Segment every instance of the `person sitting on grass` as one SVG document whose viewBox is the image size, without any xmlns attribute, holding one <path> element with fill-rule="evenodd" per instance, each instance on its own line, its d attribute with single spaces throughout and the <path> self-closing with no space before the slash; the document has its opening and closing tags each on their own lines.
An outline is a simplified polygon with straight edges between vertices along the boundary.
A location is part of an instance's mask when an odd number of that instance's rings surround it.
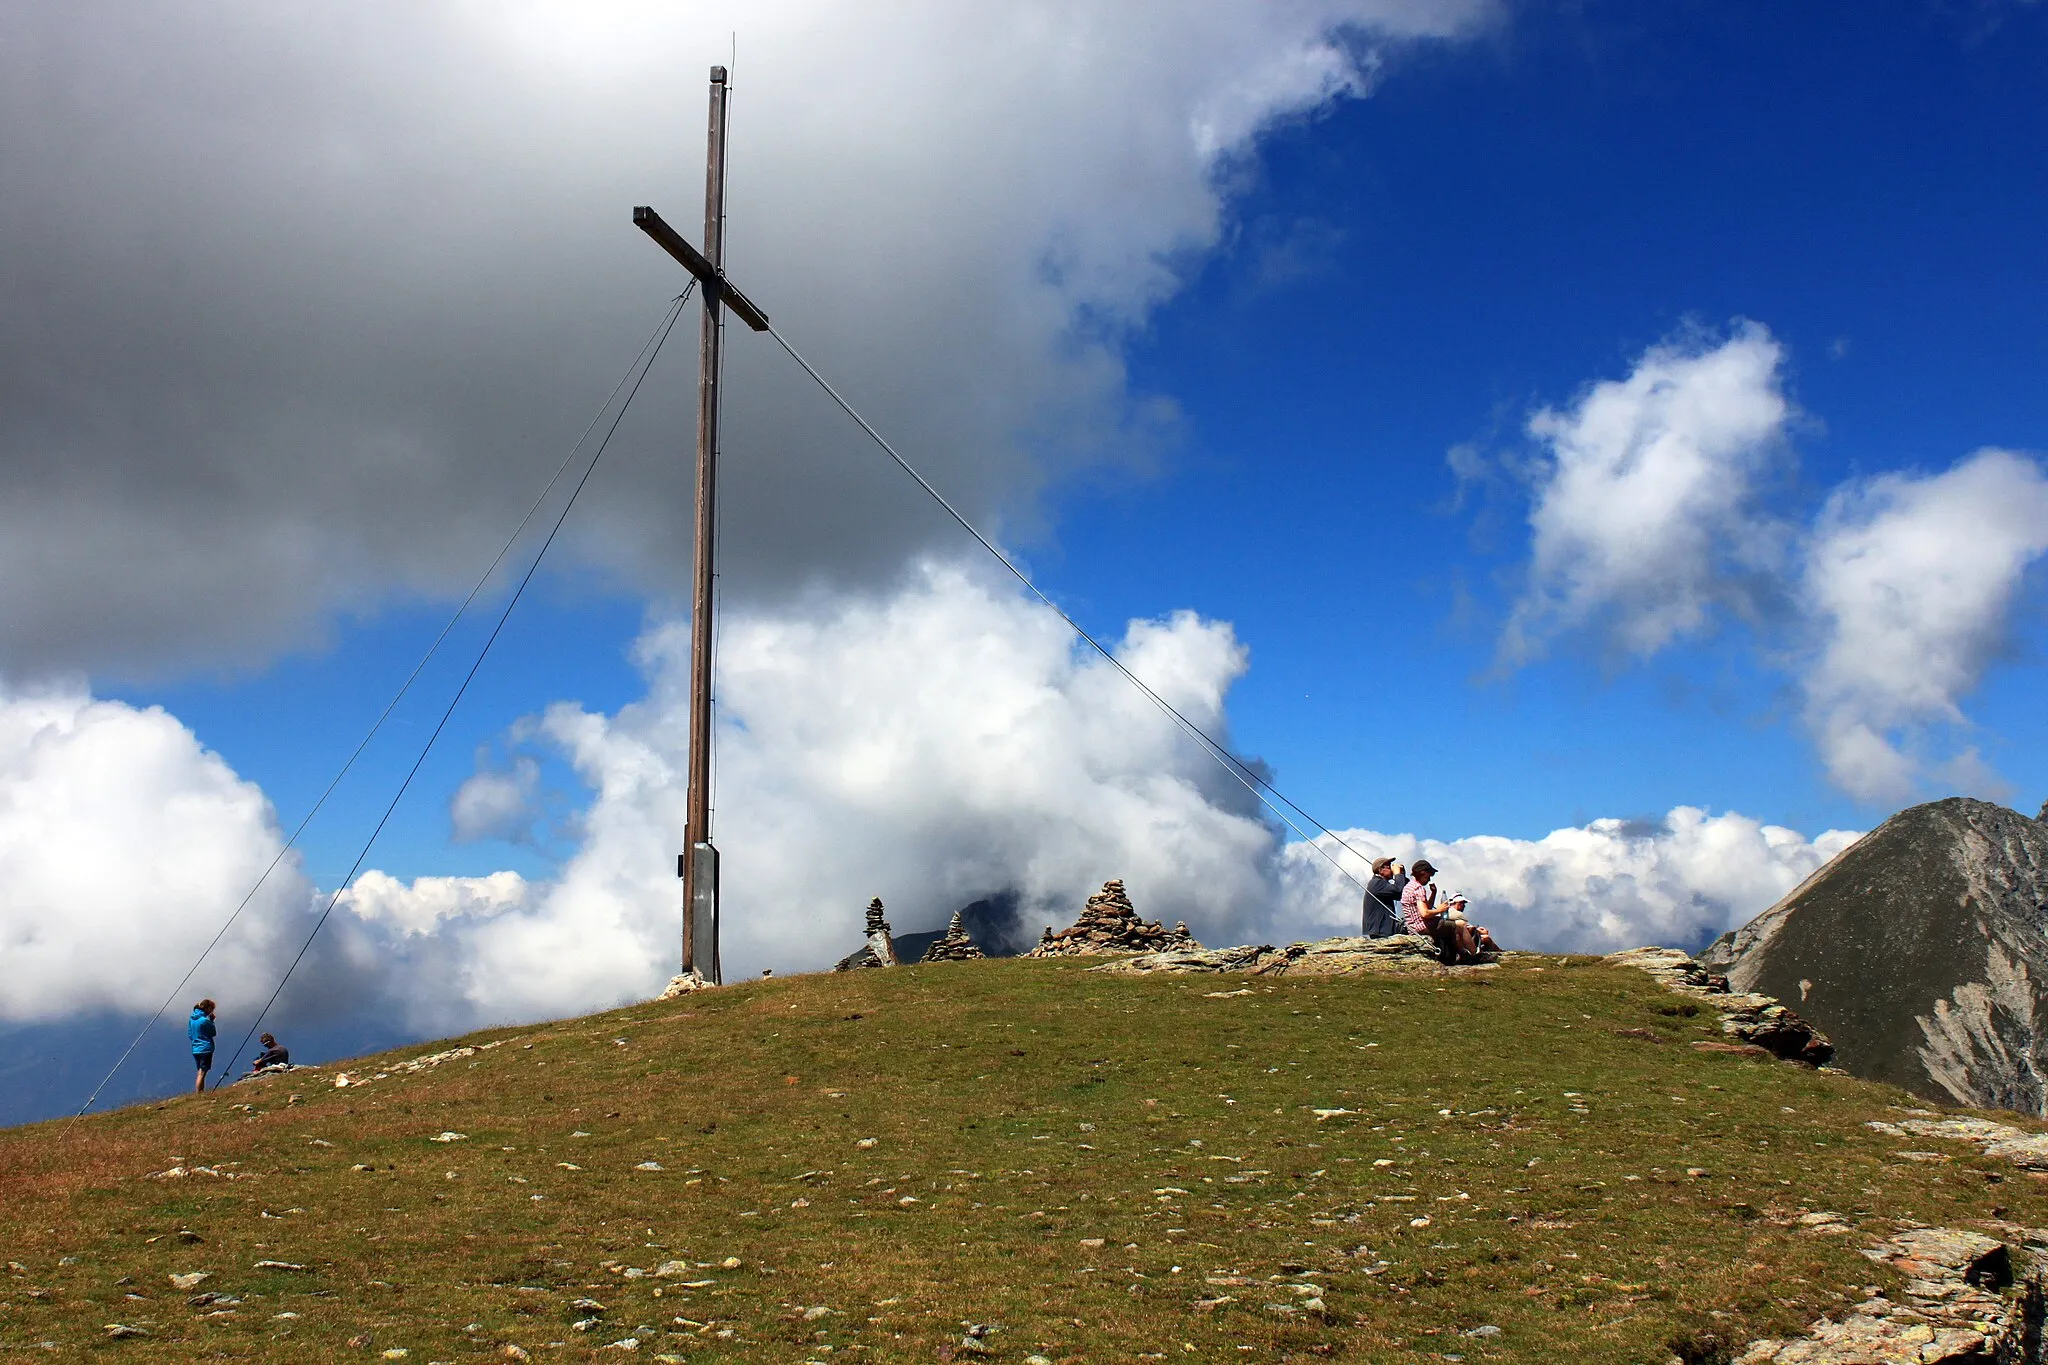
<svg viewBox="0 0 2048 1365">
<path fill-rule="evenodd" d="M 265 1050 L 252 1060 L 249 1071 L 253 1074 L 272 1068 L 290 1069 L 290 1062 L 288 1050 L 279 1044 L 272 1033 L 265 1032 L 258 1037 Z"/>
<path fill-rule="evenodd" d="M 1489 931 L 1466 921 L 1464 913 L 1465 900 L 1461 895 L 1439 906 L 1439 890 L 1433 883 L 1435 868 L 1425 859 L 1416 862 L 1410 871 L 1410 880 L 1402 895 L 1403 917 L 1410 932 L 1428 936 L 1436 946 L 1440 959 L 1447 965 L 1478 962 L 1482 953 L 1500 951 Z"/>
</svg>

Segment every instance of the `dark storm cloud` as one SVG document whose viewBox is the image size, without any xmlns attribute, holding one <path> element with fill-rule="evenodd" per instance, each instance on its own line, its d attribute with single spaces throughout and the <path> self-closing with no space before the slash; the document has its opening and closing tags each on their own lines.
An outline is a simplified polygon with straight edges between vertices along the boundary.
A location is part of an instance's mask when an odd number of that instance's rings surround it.
<svg viewBox="0 0 2048 1365">
<path fill-rule="evenodd" d="M 1364 90 L 1358 60 L 1368 39 L 1447 32 L 1468 16 L 1389 0 L 1287 5 L 1019 6 L 570 6 L 209 4 L 91 0 L 0 10 L 0 671 L 158 670 L 254 661 L 317 636 L 335 611 L 454 591 L 492 553 L 683 279 L 629 224 L 630 206 L 651 201 L 694 238 L 701 229 L 703 73 L 739 28 L 729 264 L 751 294 L 974 514 L 1028 535 L 1037 491 L 1074 463 L 1127 457 L 1150 438 L 1115 359 L 1118 334 L 1175 285 L 1165 255 L 1213 241 L 1220 209 L 1212 171 L 1270 119 Z M 805 579 L 873 581 L 950 535 L 760 337 L 732 337 L 725 533 L 730 592 L 759 595 Z M 695 326 L 683 327 L 579 513 L 568 554 L 659 596 L 683 565 Z"/>
</svg>

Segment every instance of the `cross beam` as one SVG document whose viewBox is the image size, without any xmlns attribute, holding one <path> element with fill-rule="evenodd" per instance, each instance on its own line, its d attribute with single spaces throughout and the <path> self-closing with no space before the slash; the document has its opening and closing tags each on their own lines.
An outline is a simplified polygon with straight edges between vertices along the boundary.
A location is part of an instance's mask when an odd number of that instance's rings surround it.
<svg viewBox="0 0 2048 1365">
<path fill-rule="evenodd" d="M 714 299 L 730 307 L 754 332 L 768 331 L 769 318 L 726 279 L 720 270 L 661 218 L 653 208 L 639 205 L 633 209 L 633 222 L 697 278 L 706 294 L 707 302 Z"/>
</svg>

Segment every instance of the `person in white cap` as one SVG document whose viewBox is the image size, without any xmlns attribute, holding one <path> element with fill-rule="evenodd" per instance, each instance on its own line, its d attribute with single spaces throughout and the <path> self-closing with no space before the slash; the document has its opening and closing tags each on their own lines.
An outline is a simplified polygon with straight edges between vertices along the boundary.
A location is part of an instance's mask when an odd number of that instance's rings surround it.
<svg viewBox="0 0 2048 1365">
<path fill-rule="evenodd" d="M 1412 865 L 1409 884 L 1402 893 L 1403 916 L 1410 932 L 1430 936 L 1446 965 L 1476 962 L 1482 953 L 1500 951 L 1487 928 L 1471 924 L 1464 916 L 1465 898 L 1454 897 L 1439 908 L 1439 890 L 1433 884 L 1435 869 L 1425 858 Z"/>
</svg>

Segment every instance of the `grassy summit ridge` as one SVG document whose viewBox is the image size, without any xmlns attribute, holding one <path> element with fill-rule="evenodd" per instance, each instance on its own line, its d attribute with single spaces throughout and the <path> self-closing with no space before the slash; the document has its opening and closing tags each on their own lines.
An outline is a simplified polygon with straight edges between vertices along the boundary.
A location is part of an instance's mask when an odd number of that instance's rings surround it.
<svg viewBox="0 0 2048 1365">
<path fill-rule="evenodd" d="M 0 1359 L 50 1341 L 67 1357 L 296 1361 L 405 1352 L 411 1362 L 503 1359 L 509 1344 L 540 1360 L 620 1359 L 630 1337 L 640 1357 L 761 1361 L 927 1360 L 978 1355 L 962 1336 L 1004 1360 L 1313 1359 L 1642 1362 L 1793 1332 L 1889 1275 L 1857 1254 L 1906 1220 L 1963 1227 L 1988 1217 L 2048 1225 L 2048 1187 L 1965 1149 L 1913 1161 L 1863 1124 L 1913 1102 L 1897 1090 L 1686 1044 L 1721 1039 L 1715 1019 L 1630 970 L 1581 959 L 1522 957 L 1491 971 L 1355 978 L 1109 977 L 1076 962 L 1008 960 L 781 979 L 389 1054 L 345 1068 L 368 1083 L 336 1089 L 329 1068 L 0 1136 Z M 1803 1210 L 1838 1211 L 1859 1235 L 1818 1237 L 1795 1226 Z M 392 1065 L 460 1045 L 491 1047 L 408 1073 Z M 210 1276 L 179 1291 L 170 1275 Z"/>
</svg>

